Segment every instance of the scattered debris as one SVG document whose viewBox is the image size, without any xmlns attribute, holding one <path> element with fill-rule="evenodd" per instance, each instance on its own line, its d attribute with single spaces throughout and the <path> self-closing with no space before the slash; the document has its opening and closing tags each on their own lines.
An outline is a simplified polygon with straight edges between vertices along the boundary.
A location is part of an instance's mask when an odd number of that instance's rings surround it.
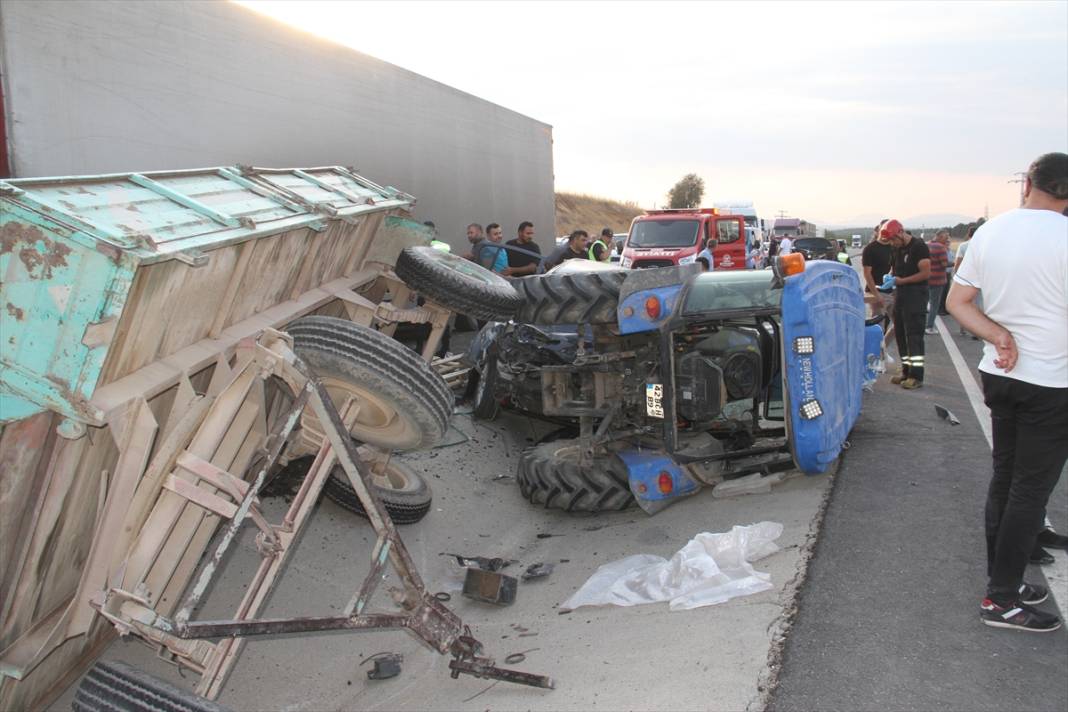
<svg viewBox="0 0 1068 712">
<path fill-rule="evenodd" d="M 451 600 L 451 594 L 443 591 L 439 591 L 433 595 L 436 600 L 443 602 L 447 602 Z"/>
<path fill-rule="evenodd" d="M 496 482 L 500 482 L 513 481 L 516 479 L 514 475 L 501 474 L 492 478 L 491 481 Z"/>
<path fill-rule="evenodd" d="M 479 569 L 492 572 L 497 571 L 517 562 L 516 560 L 507 560 L 497 557 L 492 558 L 479 556 L 468 556 L 452 553 L 443 552 L 438 555 L 454 557 L 460 566 L 467 568 L 473 567 Z"/>
<path fill-rule="evenodd" d="M 961 421 L 950 411 L 941 405 L 935 404 L 934 406 L 937 416 L 944 420 L 948 420 L 951 425 L 959 425 Z"/>
<path fill-rule="evenodd" d="M 528 581 L 534 579 L 545 577 L 551 574 L 554 569 L 554 564 L 548 563 L 543 563 L 539 562 L 528 566 L 521 576 L 523 581 Z"/>
<path fill-rule="evenodd" d="M 767 475 L 760 473 L 753 474 L 734 479 L 721 482 L 713 487 L 712 494 L 714 498 L 724 498 L 748 494 L 765 494 L 770 492 L 773 484 L 777 484 L 783 480 L 783 473 L 774 473 Z"/>
<path fill-rule="evenodd" d="M 770 575 L 756 571 L 750 563 L 780 550 L 773 542 L 782 534 L 783 526 L 773 521 L 746 526 L 736 526 L 726 533 L 700 533 L 692 539 L 669 560 L 653 555 L 635 555 L 601 566 L 576 593 L 561 605 L 562 610 L 591 605 L 611 605 L 628 606 L 667 601 L 671 610 L 685 610 L 726 601 L 737 596 L 752 594 L 772 588 Z"/>
<path fill-rule="evenodd" d="M 403 655 L 398 653 L 382 652 L 371 656 L 361 661 L 360 666 L 369 661 L 373 661 L 373 668 L 367 671 L 367 678 L 373 680 L 380 680 L 392 678 L 400 674 L 403 660 Z"/>
<path fill-rule="evenodd" d="M 551 533 L 540 533 L 536 535 L 536 538 L 541 539 L 546 539 L 560 536 L 564 536 Z"/>
<path fill-rule="evenodd" d="M 515 602 L 518 580 L 511 576 L 477 568 L 468 568 L 463 586 L 462 593 L 465 597 L 495 605 L 506 606 Z"/>
<path fill-rule="evenodd" d="M 504 658 L 505 664 L 517 664 L 525 661 L 527 652 L 528 653 L 540 650 L 540 648 L 534 648 L 519 652 L 510 654 Z"/>
</svg>

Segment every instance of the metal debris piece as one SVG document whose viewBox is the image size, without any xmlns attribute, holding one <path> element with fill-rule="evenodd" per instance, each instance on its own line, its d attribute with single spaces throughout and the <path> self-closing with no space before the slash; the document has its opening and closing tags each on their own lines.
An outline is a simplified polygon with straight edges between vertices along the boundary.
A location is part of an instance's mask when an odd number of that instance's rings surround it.
<svg viewBox="0 0 1068 712">
<path fill-rule="evenodd" d="M 939 418 L 949 421 L 951 425 L 959 425 L 960 421 L 953 413 L 941 405 L 935 404 L 934 407 Z"/>
<path fill-rule="evenodd" d="M 367 678 L 373 680 L 379 680 L 392 678 L 400 674 L 403 660 L 403 655 L 398 653 L 380 653 L 363 661 L 361 665 L 369 661 L 373 661 L 373 668 L 367 671 Z"/>
<path fill-rule="evenodd" d="M 439 555 L 454 557 L 460 566 L 467 568 L 475 568 L 491 572 L 498 571 L 516 562 L 516 560 L 507 560 L 497 557 L 468 556 L 452 553 L 443 553 Z"/>
<path fill-rule="evenodd" d="M 539 562 L 528 566 L 521 576 L 523 581 L 545 577 L 551 574 L 554 569 L 554 564 L 548 563 L 543 563 Z"/>
<path fill-rule="evenodd" d="M 516 596 L 518 579 L 507 575 L 475 568 L 468 568 L 465 579 L 462 592 L 465 597 L 495 605 L 506 606 L 514 603 Z"/>
</svg>

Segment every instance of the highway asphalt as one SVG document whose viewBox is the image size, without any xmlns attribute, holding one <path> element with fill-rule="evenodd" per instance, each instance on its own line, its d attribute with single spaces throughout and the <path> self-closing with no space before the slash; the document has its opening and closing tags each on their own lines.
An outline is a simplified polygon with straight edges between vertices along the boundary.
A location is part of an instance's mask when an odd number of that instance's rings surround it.
<svg viewBox="0 0 1068 712">
<path fill-rule="evenodd" d="M 890 384 L 887 373 L 868 397 L 836 479 L 819 538 L 798 603 L 798 614 L 787 639 L 778 685 L 768 707 L 772 710 L 1068 710 L 1068 630 L 1037 634 L 988 628 L 980 623 L 977 610 L 985 586 L 985 548 L 982 525 L 983 504 L 991 470 L 989 446 L 941 335 L 926 337 L 928 372 L 924 389 L 909 392 Z M 1064 581 L 1065 552 L 1055 552 L 1059 562 L 1051 568 L 1029 567 L 1027 580 L 1045 584 L 1048 572 L 1056 598 L 1041 605 L 1047 611 L 1068 605 L 1068 584 Z M 982 343 L 959 335 L 956 323 L 945 317 L 945 332 L 976 379 Z M 1047 511 L 1057 531 L 1068 532 L 1068 487 L 1063 476 Z M 956 427 L 936 416 L 935 403 L 950 409 L 962 422 Z"/>
</svg>

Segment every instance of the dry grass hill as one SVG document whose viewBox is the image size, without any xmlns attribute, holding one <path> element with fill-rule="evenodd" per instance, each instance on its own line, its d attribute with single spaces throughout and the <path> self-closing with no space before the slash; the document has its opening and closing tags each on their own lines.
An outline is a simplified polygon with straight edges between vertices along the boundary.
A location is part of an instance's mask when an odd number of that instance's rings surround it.
<svg viewBox="0 0 1068 712">
<path fill-rule="evenodd" d="M 583 229 L 592 235 L 596 235 L 605 227 L 609 227 L 616 233 L 627 232 L 632 219 L 645 211 L 636 205 L 587 195 L 557 192 L 555 196 L 555 232 L 557 236 L 565 235 L 576 229 Z"/>
</svg>

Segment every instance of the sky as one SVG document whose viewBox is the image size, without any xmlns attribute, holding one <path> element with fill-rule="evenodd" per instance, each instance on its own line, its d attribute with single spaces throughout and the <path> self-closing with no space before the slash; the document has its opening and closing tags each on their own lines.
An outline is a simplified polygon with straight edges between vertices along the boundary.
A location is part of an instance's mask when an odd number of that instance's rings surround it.
<svg viewBox="0 0 1068 712">
<path fill-rule="evenodd" d="M 665 2 L 379 2 L 248 0 L 241 5 L 553 125 L 555 189 L 635 202 L 644 207 L 663 205 L 666 192 L 683 174 L 696 173 L 705 180 L 705 201 L 752 200 L 763 217 L 785 214 L 823 224 L 868 224 L 886 216 L 998 214 L 1019 204 L 1019 184 L 1010 183 L 1038 154 L 1068 150 L 1068 2 L 731 3 Z"/>
</svg>

